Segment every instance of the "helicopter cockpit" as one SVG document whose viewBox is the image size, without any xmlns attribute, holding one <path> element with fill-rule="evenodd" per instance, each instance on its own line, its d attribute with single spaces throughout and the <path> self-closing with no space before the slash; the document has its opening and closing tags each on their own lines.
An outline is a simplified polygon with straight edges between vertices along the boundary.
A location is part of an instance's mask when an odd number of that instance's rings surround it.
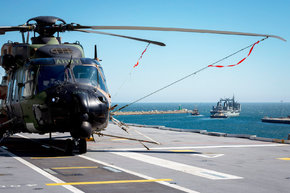
<svg viewBox="0 0 290 193">
<path fill-rule="evenodd" d="M 67 65 L 70 60 L 64 59 L 39 59 L 31 62 L 35 65 L 40 65 L 37 73 L 37 85 L 36 92 L 39 93 L 47 89 L 66 81 L 72 81 L 71 76 L 74 76 L 74 81 L 78 84 L 83 84 L 99 88 L 107 93 L 108 91 L 106 84 L 106 80 L 101 65 L 97 61 L 90 59 L 80 58 L 82 59 L 73 59 L 71 62 L 72 66 L 71 68 L 73 75 L 67 72 Z"/>
</svg>

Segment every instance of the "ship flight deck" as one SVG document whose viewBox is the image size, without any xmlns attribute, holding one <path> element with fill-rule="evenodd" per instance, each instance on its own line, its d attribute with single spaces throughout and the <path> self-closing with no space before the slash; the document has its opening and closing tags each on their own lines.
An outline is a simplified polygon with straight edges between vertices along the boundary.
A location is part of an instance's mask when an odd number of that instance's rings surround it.
<svg viewBox="0 0 290 193">
<path fill-rule="evenodd" d="M 2 142 L 0 149 L 0 193 L 20 192 L 24 193 L 37 192 L 73 192 L 77 193 L 86 192 L 108 193 L 151 192 L 161 193 L 168 192 L 176 193 L 180 192 L 203 193 L 214 192 L 218 193 L 231 192 L 239 193 L 250 192 L 290 192 L 290 148 L 289 144 L 274 143 L 240 138 L 210 136 L 195 133 L 172 131 L 138 127 L 132 127 L 158 141 L 161 145 L 146 144 L 151 150 L 147 150 L 138 142 L 124 139 L 95 136 L 96 142 L 88 141 L 88 152 L 82 155 L 66 156 L 61 150 L 63 141 L 69 136 L 65 133 L 52 134 L 54 147 L 49 146 L 47 142 L 48 135 L 24 134 L 14 135 Z M 111 123 L 104 133 L 129 137 L 126 133 Z M 131 131 L 130 137 L 141 138 L 143 137 Z"/>
</svg>

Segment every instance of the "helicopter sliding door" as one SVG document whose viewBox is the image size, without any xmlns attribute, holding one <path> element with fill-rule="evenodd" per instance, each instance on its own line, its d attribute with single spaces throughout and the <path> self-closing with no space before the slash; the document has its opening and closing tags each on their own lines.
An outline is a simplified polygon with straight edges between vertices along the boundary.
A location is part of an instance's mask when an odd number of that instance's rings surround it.
<svg viewBox="0 0 290 193">
<path fill-rule="evenodd" d="M 11 75 L 11 79 L 9 84 L 9 88 L 7 102 L 7 106 L 9 110 L 10 114 L 10 118 L 16 118 L 16 127 L 18 127 L 22 128 L 24 123 L 23 122 L 23 114 L 20 103 L 20 99 L 21 85 L 23 78 L 23 68 L 19 68 L 18 70 Z"/>
<path fill-rule="evenodd" d="M 30 132 L 35 133 L 40 133 L 37 129 L 38 125 L 33 112 L 34 104 L 40 104 L 42 101 L 38 98 L 40 97 L 35 95 L 35 84 L 36 80 L 35 80 L 37 69 L 37 68 L 33 66 L 30 66 L 23 69 L 23 80 L 20 91 L 20 102 L 23 113 L 23 121 L 27 130 Z"/>
</svg>

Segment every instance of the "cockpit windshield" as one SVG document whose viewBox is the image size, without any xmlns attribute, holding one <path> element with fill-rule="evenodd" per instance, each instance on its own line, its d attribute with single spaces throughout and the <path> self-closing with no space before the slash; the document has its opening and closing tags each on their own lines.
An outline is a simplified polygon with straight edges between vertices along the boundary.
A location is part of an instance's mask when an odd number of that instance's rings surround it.
<svg viewBox="0 0 290 193">
<path fill-rule="evenodd" d="M 76 82 L 83 84 L 92 85 L 90 86 L 98 87 L 107 92 L 106 81 L 103 74 L 102 70 L 100 66 L 92 65 L 75 65 L 72 69 Z M 38 76 L 38 92 L 40 92 L 46 89 L 61 83 L 68 80 L 66 79 L 68 79 L 66 71 L 66 66 L 60 65 L 40 65 Z"/>
</svg>

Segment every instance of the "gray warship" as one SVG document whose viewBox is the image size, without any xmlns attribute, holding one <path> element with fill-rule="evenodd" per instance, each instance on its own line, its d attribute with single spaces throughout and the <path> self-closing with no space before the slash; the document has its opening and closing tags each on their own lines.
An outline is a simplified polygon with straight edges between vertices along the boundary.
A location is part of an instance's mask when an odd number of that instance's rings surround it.
<svg viewBox="0 0 290 193">
<path fill-rule="evenodd" d="M 220 115 L 223 115 L 222 118 L 232 117 L 234 116 L 238 116 L 240 115 L 241 107 L 240 103 L 236 102 L 234 97 L 234 95 L 232 99 L 228 98 L 223 99 L 221 98 L 215 107 L 214 105 L 212 109 L 210 112 L 211 114 L 211 118 L 220 118 Z"/>
</svg>

